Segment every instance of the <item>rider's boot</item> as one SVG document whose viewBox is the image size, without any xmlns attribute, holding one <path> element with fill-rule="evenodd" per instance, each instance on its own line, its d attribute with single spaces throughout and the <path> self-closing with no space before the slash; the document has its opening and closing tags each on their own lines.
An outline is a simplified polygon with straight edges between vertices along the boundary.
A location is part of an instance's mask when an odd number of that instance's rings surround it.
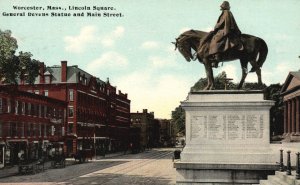
<svg viewBox="0 0 300 185">
<path fill-rule="evenodd" d="M 215 56 L 215 60 L 212 65 L 212 67 L 218 68 L 219 67 L 218 64 L 221 60 L 220 54 L 218 53 L 216 53 Z"/>
</svg>

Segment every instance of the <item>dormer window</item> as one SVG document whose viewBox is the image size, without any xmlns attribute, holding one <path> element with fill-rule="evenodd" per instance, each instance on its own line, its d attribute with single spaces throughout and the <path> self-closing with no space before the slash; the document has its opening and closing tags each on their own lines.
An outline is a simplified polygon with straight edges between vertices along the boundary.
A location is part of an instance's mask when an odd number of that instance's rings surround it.
<svg viewBox="0 0 300 185">
<path fill-rule="evenodd" d="M 50 84 L 50 76 L 45 76 L 45 82 L 46 84 Z"/>
<path fill-rule="evenodd" d="M 51 73 L 48 71 L 44 73 L 44 76 L 45 84 L 51 84 Z"/>
</svg>

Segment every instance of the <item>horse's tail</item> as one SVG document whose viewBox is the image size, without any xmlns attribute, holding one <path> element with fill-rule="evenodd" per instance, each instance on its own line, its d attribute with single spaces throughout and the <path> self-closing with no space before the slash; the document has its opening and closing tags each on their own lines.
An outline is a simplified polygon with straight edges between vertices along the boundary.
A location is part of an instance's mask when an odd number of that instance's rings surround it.
<svg viewBox="0 0 300 185">
<path fill-rule="evenodd" d="M 268 48 L 266 42 L 262 39 L 259 38 L 258 40 L 259 44 L 258 53 L 259 53 L 259 57 L 257 61 L 258 66 L 261 67 L 262 67 L 262 66 L 264 63 L 267 57 L 268 52 Z"/>
</svg>

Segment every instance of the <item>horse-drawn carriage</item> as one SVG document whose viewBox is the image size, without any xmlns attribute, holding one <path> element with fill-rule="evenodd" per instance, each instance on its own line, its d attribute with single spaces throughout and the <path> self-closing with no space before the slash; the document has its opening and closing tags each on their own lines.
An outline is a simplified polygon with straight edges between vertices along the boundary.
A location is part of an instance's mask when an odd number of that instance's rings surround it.
<svg viewBox="0 0 300 185">
<path fill-rule="evenodd" d="M 65 156 L 63 155 L 56 155 L 52 158 L 54 159 L 51 161 L 51 167 L 54 168 L 64 168 L 65 166 Z"/>
<path fill-rule="evenodd" d="M 21 174 L 35 174 L 41 172 L 45 170 L 45 165 L 44 167 L 45 162 L 45 158 L 42 158 L 37 161 L 33 162 L 28 162 L 28 161 L 20 163 L 18 166 L 18 173 Z"/>
<path fill-rule="evenodd" d="M 89 160 L 92 160 L 93 155 L 93 151 L 90 149 L 81 149 L 83 150 L 78 150 L 76 154 L 73 155 L 73 156 L 76 162 L 78 159 L 79 163 L 85 162 Z"/>
<path fill-rule="evenodd" d="M 59 146 L 54 147 L 51 152 L 51 159 L 52 157 L 51 166 L 53 168 L 64 168 L 65 166 L 65 157 L 62 146 L 58 145 Z"/>
</svg>

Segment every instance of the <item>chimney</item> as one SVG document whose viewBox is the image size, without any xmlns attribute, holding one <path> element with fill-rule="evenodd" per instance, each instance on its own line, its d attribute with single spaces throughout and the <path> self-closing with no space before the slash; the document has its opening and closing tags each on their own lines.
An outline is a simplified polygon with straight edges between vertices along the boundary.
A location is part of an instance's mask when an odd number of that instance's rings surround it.
<svg viewBox="0 0 300 185">
<path fill-rule="evenodd" d="M 147 109 L 143 109 L 143 113 L 147 113 L 149 111 Z"/>
<path fill-rule="evenodd" d="M 61 82 L 66 82 L 67 78 L 67 61 L 61 61 Z"/>
<path fill-rule="evenodd" d="M 39 83 L 45 83 L 44 75 L 45 69 L 45 67 L 44 62 L 40 62 L 42 63 L 39 63 L 39 74 L 40 76 Z"/>
</svg>

